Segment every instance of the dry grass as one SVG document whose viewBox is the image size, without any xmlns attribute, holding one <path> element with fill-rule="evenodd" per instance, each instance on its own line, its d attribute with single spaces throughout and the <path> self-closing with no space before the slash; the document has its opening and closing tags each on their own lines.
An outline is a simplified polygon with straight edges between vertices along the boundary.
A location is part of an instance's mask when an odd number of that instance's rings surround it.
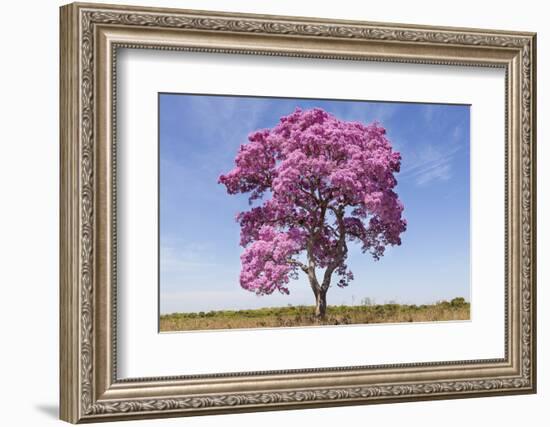
<svg viewBox="0 0 550 427">
<path fill-rule="evenodd" d="M 335 325 L 388 323 L 422 322 L 464 320 L 470 320 L 470 304 L 465 302 L 463 298 L 456 298 L 449 302 L 445 301 L 430 305 L 403 305 L 397 304 L 346 306 L 328 306 L 326 319 L 319 321 L 313 316 L 314 310 L 313 306 L 294 306 L 231 311 L 215 311 L 195 313 L 174 313 L 160 316 L 160 330 L 164 332 L 173 331 L 256 328 L 293 327 L 302 326 Z"/>
</svg>

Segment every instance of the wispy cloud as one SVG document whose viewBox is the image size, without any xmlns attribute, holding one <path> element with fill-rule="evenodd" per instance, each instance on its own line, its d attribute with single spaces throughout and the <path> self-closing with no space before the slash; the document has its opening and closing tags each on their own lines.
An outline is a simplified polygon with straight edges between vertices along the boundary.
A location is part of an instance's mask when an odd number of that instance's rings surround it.
<svg viewBox="0 0 550 427">
<path fill-rule="evenodd" d="M 207 288 L 200 290 L 177 290 L 170 292 L 163 292 L 161 295 L 161 313 L 169 313 L 181 311 L 186 312 L 190 312 L 233 309 L 234 310 L 278 306 L 284 306 L 290 303 L 294 305 L 313 305 L 314 297 L 307 283 L 292 282 L 291 286 L 291 296 L 276 292 L 271 295 L 267 295 L 259 296 L 252 292 L 240 288 L 239 284 L 235 282 L 230 282 L 224 287 L 212 290 Z"/>
<path fill-rule="evenodd" d="M 460 154 L 463 147 L 457 143 L 462 136 L 460 128 L 456 125 L 450 133 L 450 138 L 446 144 L 437 145 L 433 144 L 425 144 L 417 151 L 410 154 L 410 158 L 402 170 L 400 176 L 414 180 L 417 185 L 422 186 L 435 181 L 448 181 L 452 176 L 452 164 L 456 156 Z"/>
<path fill-rule="evenodd" d="M 176 137 L 180 140 L 173 142 L 178 144 L 202 146 L 204 149 L 193 151 L 193 161 L 205 172 L 209 174 L 218 174 L 234 155 L 234 147 L 246 142 L 247 134 L 259 128 L 261 119 L 269 104 L 261 102 L 255 102 L 253 107 L 242 102 L 242 98 L 230 97 L 202 96 L 183 95 L 187 106 L 186 113 L 179 118 L 181 133 Z M 185 123 L 190 123 L 198 132 L 185 132 Z"/>
<path fill-rule="evenodd" d="M 423 117 L 425 121 L 429 124 L 431 124 L 435 118 L 437 111 L 437 107 L 434 105 L 429 104 L 424 106 Z"/>
<path fill-rule="evenodd" d="M 372 103 L 368 104 L 360 103 L 351 103 L 342 109 L 344 112 L 339 118 L 346 120 L 354 120 L 361 121 L 366 123 L 374 121 L 377 121 L 384 125 L 395 115 L 398 109 L 398 105 L 391 103 Z"/>
<path fill-rule="evenodd" d="M 178 273 L 194 271 L 214 266 L 216 264 L 208 255 L 211 251 L 208 243 L 196 243 L 192 242 L 176 246 L 162 246 L 160 249 L 160 268 L 163 273 Z"/>
<path fill-rule="evenodd" d="M 458 146 L 446 152 L 438 149 L 430 144 L 421 150 L 416 157 L 415 163 L 403 169 L 400 177 L 407 177 L 415 180 L 416 184 L 423 185 L 435 180 L 448 180 L 451 176 L 451 163 L 454 156 L 458 150 Z"/>
</svg>

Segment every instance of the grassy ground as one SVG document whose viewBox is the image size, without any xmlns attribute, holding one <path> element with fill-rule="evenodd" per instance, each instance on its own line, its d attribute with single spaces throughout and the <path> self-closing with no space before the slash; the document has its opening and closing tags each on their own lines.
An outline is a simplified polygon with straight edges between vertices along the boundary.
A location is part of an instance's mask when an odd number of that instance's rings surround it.
<svg viewBox="0 0 550 427">
<path fill-rule="evenodd" d="M 293 306 L 230 311 L 231 310 L 193 313 L 174 313 L 160 316 L 160 331 L 175 331 L 196 330 L 277 327 L 288 327 L 322 325 L 363 324 L 382 323 L 421 322 L 459 320 L 468 320 L 470 316 L 470 304 L 465 302 L 463 298 L 456 298 L 451 301 L 443 301 L 436 304 L 426 305 L 404 305 L 396 304 L 345 306 L 328 306 L 326 319 L 322 321 L 317 321 L 313 314 L 314 306 Z"/>
</svg>

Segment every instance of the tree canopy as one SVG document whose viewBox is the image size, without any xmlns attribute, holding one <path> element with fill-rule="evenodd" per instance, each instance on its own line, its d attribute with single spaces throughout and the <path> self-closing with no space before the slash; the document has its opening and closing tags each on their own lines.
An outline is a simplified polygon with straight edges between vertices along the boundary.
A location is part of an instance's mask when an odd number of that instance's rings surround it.
<svg viewBox="0 0 550 427">
<path fill-rule="evenodd" d="M 235 169 L 219 177 L 219 182 L 225 186 L 229 194 L 248 193 L 251 209 L 236 215 L 241 228 L 240 244 L 245 248 L 241 257 L 242 267 L 240 277 L 241 286 L 260 295 L 277 291 L 289 294 L 288 283 L 302 271 L 307 275 L 314 293 L 326 293 L 334 273 L 338 277 L 337 286 L 345 287 L 354 277 L 346 263 L 349 241 L 360 244 L 363 251 L 378 260 L 388 245 L 401 245 L 400 235 L 406 230 L 406 221 L 402 216 L 404 207 L 394 189 L 397 183 L 395 175 L 400 170 L 401 154 L 393 150 L 384 128 L 377 122 L 370 124 L 342 121 L 320 108 L 308 110 L 297 109 L 291 114 L 281 118 L 276 127 L 256 131 L 250 134 L 246 144 L 241 145 L 235 159 Z M 324 270 L 321 279 L 317 278 L 318 270 Z"/>
</svg>

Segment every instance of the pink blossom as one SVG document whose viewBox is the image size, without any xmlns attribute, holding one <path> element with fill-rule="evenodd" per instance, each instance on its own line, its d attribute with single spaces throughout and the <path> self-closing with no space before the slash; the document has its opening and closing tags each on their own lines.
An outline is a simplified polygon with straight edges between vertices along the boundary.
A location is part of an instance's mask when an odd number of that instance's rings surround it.
<svg viewBox="0 0 550 427">
<path fill-rule="evenodd" d="M 298 110 L 282 118 L 274 128 L 257 131 L 250 134 L 248 143 L 241 145 L 235 160 L 235 168 L 218 179 L 225 186 L 229 194 L 248 193 L 251 204 L 258 199 L 261 204 L 237 215 L 241 228 L 241 244 L 245 249 L 241 257 L 242 265 L 240 281 L 242 287 L 258 294 L 270 294 L 276 290 L 287 294 L 289 281 L 302 271 L 307 274 L 313 289 L 326 294 L 333 273 L 339 276 L 338 286 L 347 286 L 353 277 L 346 264 L 348 242 L 358 242 L 364 251 L 379 259 L 388 245 L 401 245 L 400 235 L 406 230 L 406 221 L 402 218 L 403 206 L 394 190 L 397 183 L 395 175 L 400 169 L 401 155 L 393 150 L 384 128 L 376 122 L 369 125 L 342 121 L 321 109 Z M 318 269 L 326 269 L 322 279 L 318 280 L 316 276 Z"/>
</svg>

